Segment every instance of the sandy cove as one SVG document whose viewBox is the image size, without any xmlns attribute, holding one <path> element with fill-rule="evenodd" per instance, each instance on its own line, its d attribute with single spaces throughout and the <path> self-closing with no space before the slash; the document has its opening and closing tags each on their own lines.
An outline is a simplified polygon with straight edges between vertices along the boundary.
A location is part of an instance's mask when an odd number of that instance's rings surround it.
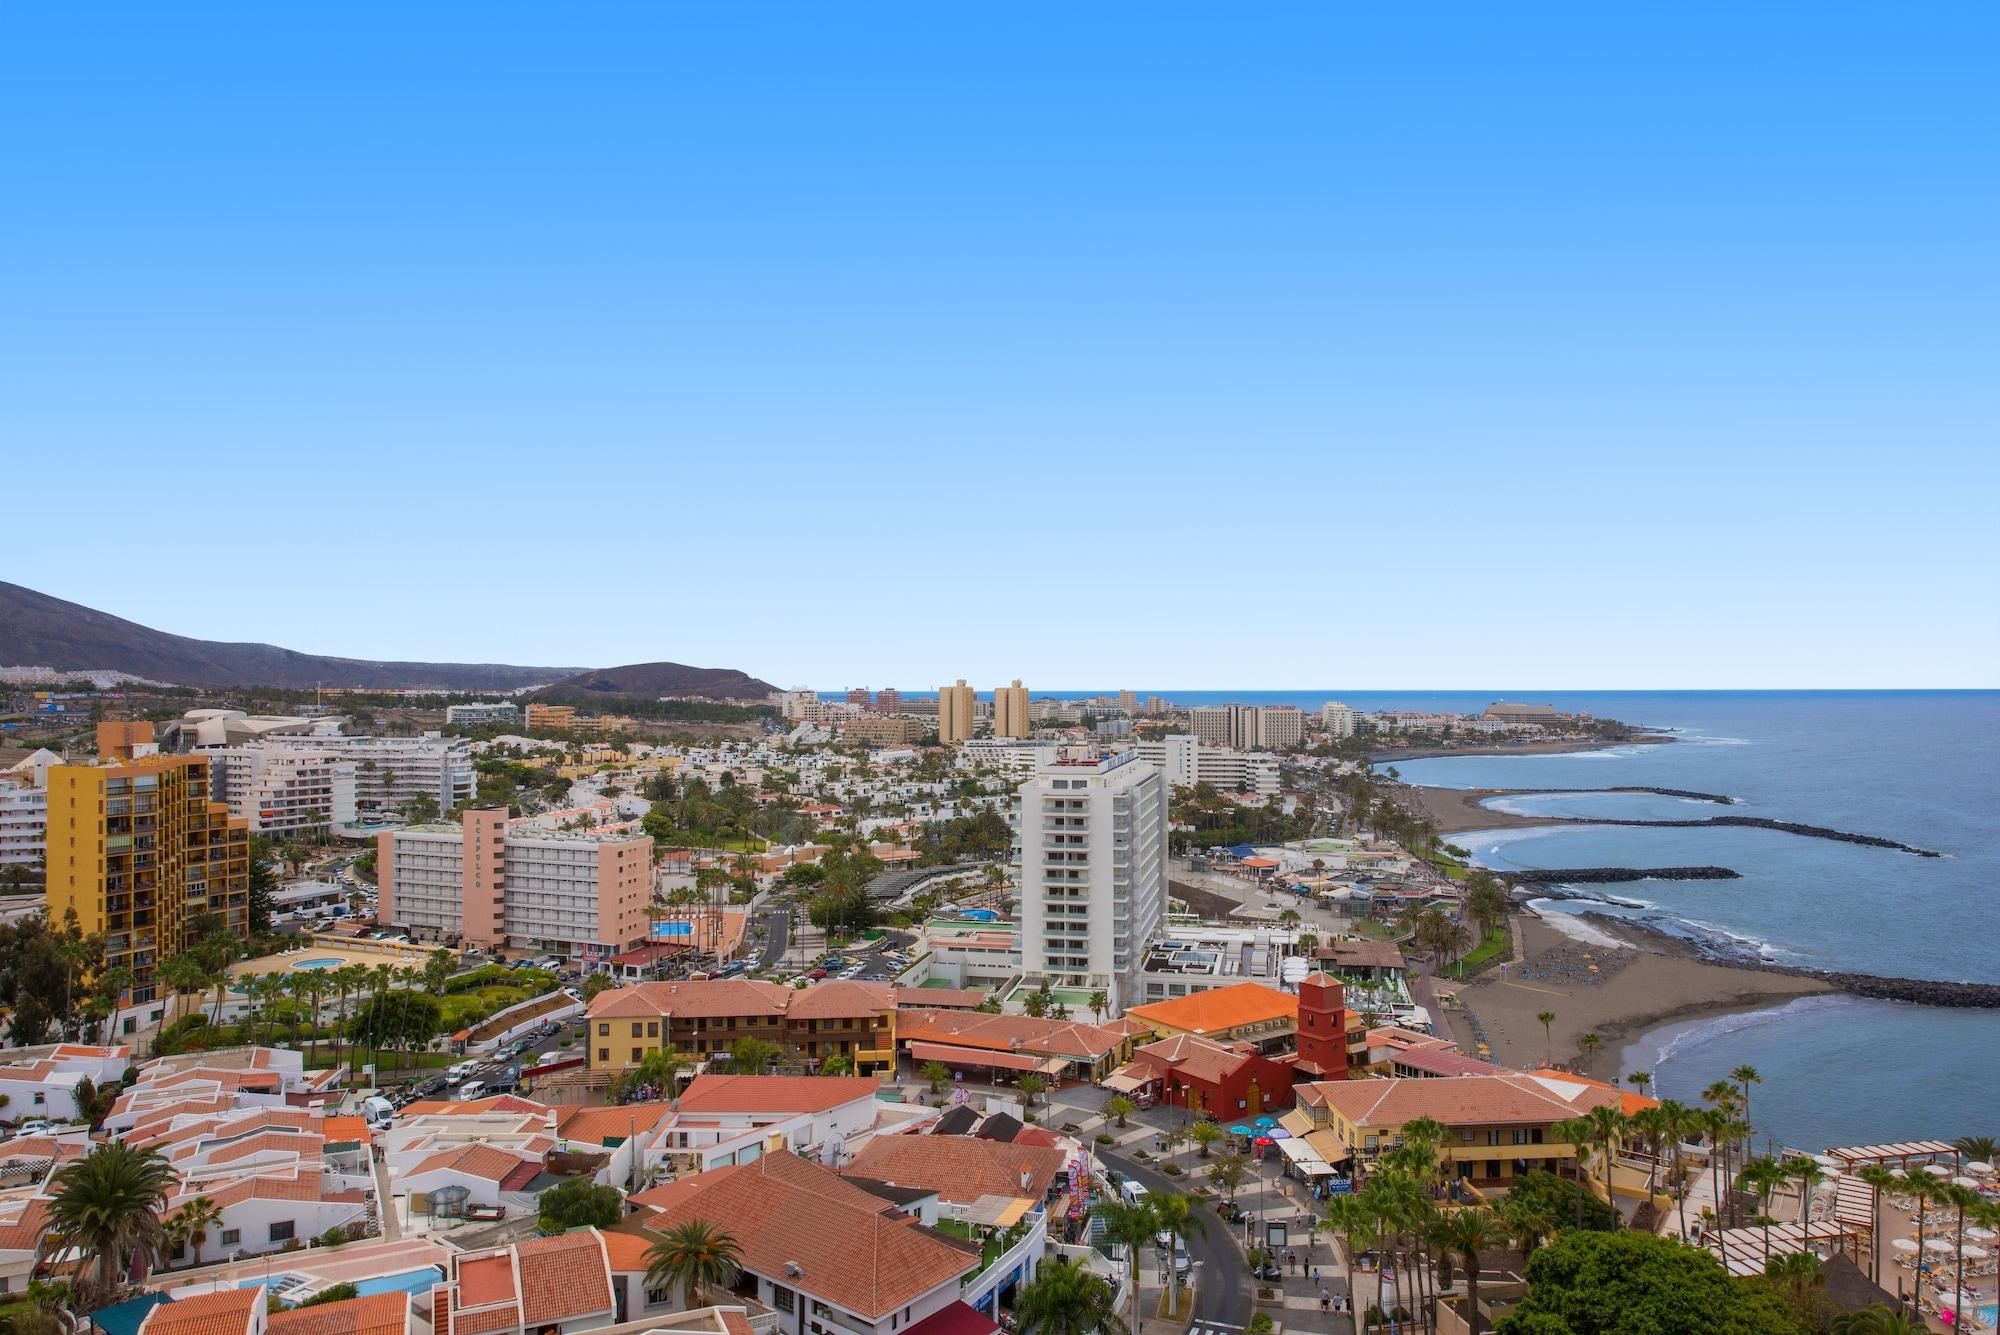
<svg viewBox="0 0 2000 1335">
<path fill-rule="evenodd" d="M 1489 970 L 1468 984 L 1438 983 L 1439 992 L 1455 992 L 1483 1025 L 1494 1061 L 1513 1068 L 1533 1067 L 1548 1059 L 1564 1065 L 1578 1062 L 1580 1035 L 1594 1031 L 1603 1042 L 1581 1069 L 1596 1078 L 1613 1079 L 1625 1073 L 1613 1069 L 1624 1044 L 1651 1029 L 1673 1021 L 1753 1010 L 1840 990 L 1822 979 L 1725 966 L 1701 961 L 1669 938 L 1625 928 L 1609 917 L 1591 916 L 1587 929 L 1624 942 L 1616 948 L 1582 941 L 1561 931 L 1531 911 L 1521 911 L 1513 919 L 1517 952 L 1528 971 L 1595 977 L 1590 984 L 1558 978 L 1523 979 L 1523 964 Z M 1472 1027 L 1462 1009 L 1444 1011 L 1454 1037 L 1468 1055 L 1476 1051 Z M 1545 1010 L 1555 1015 L 1546 1039 L 1537 1015 Z"/>
</svg>

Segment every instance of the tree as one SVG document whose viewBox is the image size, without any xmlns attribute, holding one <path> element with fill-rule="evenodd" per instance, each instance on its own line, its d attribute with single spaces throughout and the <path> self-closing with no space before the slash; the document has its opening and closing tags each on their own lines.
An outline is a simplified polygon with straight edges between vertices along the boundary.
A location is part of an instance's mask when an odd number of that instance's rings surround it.
<svg viewBox="0 0 2000 1335">
<path fill-rule="evenodd" d="M 1440 1241 L 1446 1253 L 1457 1258 L 1466 1272 L 1467 1282 L 1466 1316 L 1472 1335 L 1480 1335 L 1479 1295 L 1480 1253 L 1503 1246 L 1507 1237 L 1507 1227 L 1501 1218 L 1487 1207 L 1472 1207 L 1450 1212 L 1443 1217 L 1440 1232 Z"/>
<path fill-rule="evenodd" d="M 1231 1152 L 1218 1155 L 1211 1161 L 1207 1171 L 1208 1176 L 1225 1198 L 1232 1197 L 1238 1188 L 1252 1175 L 1244 1154 Z"/>
<path fill-rule="evenodd" d="M 647 1051 L 638 1065 L 613 1076 L 607 1085 L 607 1100 L 614 1104 L 625 1103 L 641 1091 L 654 1090 L 667 1097 L 673 1097 L 675 1079 L 687 1064 L 686 1059 L 673 1049 L 664 1047 Z M 759 1040 L 750 1039 L 741 1041 L 754 1042 Z"/>
<path fill-rule="evenodd" d="M 741 1269 L 741 1249 L 732 1235 L 711 1222 L 699 1218 L 686 1221 L 665 1232 L 646 1252 L 645 1286 L 650 1292 L 672 1288 L 679 1292 L 679 1310 L 691 1309 L 701 1288 L 726 1288 L 734 1283 Z"/>
<path fill-rule="evenodd" d="M 544 1191 L 538 1197 L 539 1224 L 543 1232 L 551 1233 L 583 1226 L 606 1228 L 618 1222 L 624 1213 L 622 1193 L 614 1186 L 597 1185 L 589 1178 L 575 1177 Z"/>
<path fill-rule="evenodd" d="M 738 1073 L 764 1074 L 782 1053 L 778 1045 L 756 1038 L 746 1037 L 737 1039 L 731 1046 L 732 1069 Z"/>
<path fill-rule="evenodd" d="M 1755 1068 L 1747 1064 L 1742 1064 L 1734 1068 L 1729 1075 L 1736 1082 L 1741 1092 L 1743 1121 L 1748 1124 L 1751 1120 L 1750 1087 L 1754 1084 L 1761 1084 L 1761 1077 Z"/>
<path fill-rule="evenodd" d="M 1153 1244 L 1158 1227 L 1148 1197 L 1141 1205 L 1131 1206 L 1110 1202 L 1095 1207 L 1095 1215 L 1104 1225 L 1103 1237 L 1106 1241 L 1124 1247 L 1129 1266 L 1132 1319 L 1128 1326 L 1134 1335 L 1142 1335 L 1143 1327 L 1138 1301 L 1140 1285 L 1141 1257 Z"/>
<path fill-rule="evenodd" d="M 1105 1014 L 1111 1008 L 1107 992 L 1101 988 L 1092 992 L 1089 998 L 1088 1007 L 1097 1023 L 1101 1025 Z"/>
<path fill-rule="evenodd" d="M 1796 1324 L 1776 1294 L 1735 1281 L 1712 1255 L 1678 1241 L 1644 1233 L 1572 1231 L 1538 1250 L 1525 1268 L 1529 1292 L 1496 1326 L 1497 1335 L 1624 1335 L 1628 1332 L 1671 1331 L 1678 1335 L 1796 1335 Z"/>
<path fill-rule="evenodd" d="M 1224 1136 L 1222 1129 L 1213 1121 L 1203 1118 L 1192 1125 L 1189 1129 L 1188 1134 L 1190 1141 L 1196 1145 L 1200 1158 L 1207 1159 L 1210 1154 L 1210 1147 Z"/>
<path fill-rule="evenodd" d="M 585 979 L 581 990 L 586 1004 L 603 992 L 616 989 L 620 984 L 607 973 L 598 972 Z"/>
<path fill-rule="evenodd" d="M 1122 1129 L 1127 1127 L 1127 1117 L 1138 1109 L 1134 1101 L 1122 1094 L 1114 1094 L 1104 1105 L 1103 1112 L 1106 1117 L 1115 1118 L 1117 1126 Z"/>
<path fill-rule="evenodd" d="M 1968 1135 L 1959 1138 L 1953 1142 L 1955 1149 L 1968 1161 L 1993 1164 L 1996 1154 L 2000 1154 L 2000 1142 L 1993 1137 Z"/>
<path fill-rule="evenodd" d="M 1858 1311 L 1845 1313 L 1833 1320 L 1832 1329 L 1833 1335 L 1929 1335 L 1929 1327 L 1921 1320 L 1914 1320 L 1904 1311 L 1878 1302 Z"/>
<path fill-rule="evenodd" d="M 1360 1315 L 1363 1311 L 1358 1302 L 1354 1302 L 1354 1266 L 1357 1256 L 1373 1247 L 1378 1239 L 1376 1215 L 1367 1203 L 1351 1194 L 1332 1197 L 1328 1202 L 1321 1218 L 1315 1225 L 1316 1229 L 1337 1235 L 1341 1240 L 1346 1286 L 1354 1312 Z M 1356 1316 L 1356 1327 L 1362 1326 L 1361 1316 Z"/>
<path fill-rule="evenodd" d="M 1184 1244 L 1196 1236 L 1206 1237 L 1207 1231 L 1205 1219 L 1194 1211 L 1191 1197 L 1179 1192 L 1156 1192 L 1150 1194 L 1149 1201 L 1156 1229 L 1156 1239 L 1162 1234 L 1172 1243 Z"/>
<path fill-rule="evenodd" d="M 853 1070 L 852 1060 L 845 1053 L 834 1053 L 821 1060 L 819 1074 L 823 1076 L 844 1076 L 851 1075 Z"/>
<path fill-rule="evenodd" d="M 1538 1013 L 1537 1019 L 1544 1029 L 1545 1033 L 1545 1063 L 1552 1063 L 1552 1041 L 1551 1028 L 1556 1016 L 1554 1012 L 1545 1010 Z"/>
<path fill-rule="evenodd" d="M 55 1176 L 44 1242 L 48 1254 L 74 1246 L 95 1261 L 93 1281 L 98 1294 L 110 1295 L 131 1262 L 155 1254 L 163 1235 L 160 1213 L 177 1178 L 169 1163 L 155 1151 L 134 1149 L 121 1142 L 108 1142 L 60 1170 Z"/>
<path fill-rule="evenodd" d="M 1513 1179 L 1507 1198 L 1508 1204 L 1535 1211 L 1558 1223 L 1586 1231 L 1609 1231 L 1621 1226 L 1617 1212 L 1578 1182 L 1552 1173 L 1535 1171 Z"/>
<path fill-rule="evenodd" d="M 1017 1082 L 1017 1087 L 1021 1093 L 1024 1108 L 1032 1108 L 1036 1097 L 1046 1088 L 1044 1080 L 1037 1074 L 1030 1072 L 1021 1076 Z"/>
<path fill-rule="evenodd" d="M 446 983 L 456 969 L 456 958 L 451 950 L 442 948 L 431 952 L 426 958 L 422 971 L 424 989 L 434 995 L 443 996 Z"/>
<path fill-rule="evenodd" d="M 1579 1049 L 1583 1062 L 1587 1064 L 1595 1054 L 1602 1042 L 1601 1036 L 1593 1032 L 1587 1032 L 1579 1037 L 1578 1042 Z"/>
<path fill-rule="evenodd" d="M 952 1072 L 944 1063 L 934 1060 L 925 1063 L 917 1072 L 918 1076 L 927 1083 L 933 1096 L 940 1093 L 944 1085 L 951 1082 Z"/>
<path fill-rule="evenodd" d="M 343 1281 L 330 1285 L 296 1304 L 299 1309 L 323 1304 L 350 1300 L 359 1296 L 358 1287 L 354 1282 Z"/>
<path fill-rule="evenodd" d="M 201 1263 L 201 1248 L 206 1241 L 208 1228 L 220 1218 L 221 1210 L 212 1199 L 204 1195 L 198 1195 L 185 1202 L 175 1216 L 175 1220 L 190 1246 L 192 1264 L 198 1267 Z"/>
<path fill-rule="evenodd" d="M 1082 1261 L 1057 1259 L 1042 1263 L 1034 1280 L 1018 1291 L 1013 1301 L 1014 1328 L 1018 1335 L 1122 1335 L 1128 1328 L 1116 1310 L 1116 1296 L 1110 1285 L 1087 1269 Z"/>
</svg>

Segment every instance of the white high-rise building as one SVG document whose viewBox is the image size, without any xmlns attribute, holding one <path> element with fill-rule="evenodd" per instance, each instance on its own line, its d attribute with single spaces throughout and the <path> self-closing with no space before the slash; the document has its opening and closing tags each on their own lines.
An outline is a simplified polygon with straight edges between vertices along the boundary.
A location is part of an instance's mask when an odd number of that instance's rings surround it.
<svg viewBox="0 0 2000 1335">
<path fill-rule="evenodd" d="M 1246 792 L 1262 797 L 1275 796 L 1281 788 L 1278 758 L 1269 754 L 1245 752 L 1206 744 L 1190 734 L 1170 734 L 1158 741 L 1140 741 L 1135 746 L 1141 758 L 1161 769 L 1171 787 L 1191 787 L 1202 781 L 1223 792 Z"/>
<path fill-rule="evenodd" d="M 42 861 L 46 850 L 47 794 L 47 772 L 50 766 L 61 763 L 61 758 L 53 752 L 41 748 L 0 774 L 0 874 L 12 866 L 34 871 Z"/>
<path fill-rule="evenodd" d="M 254 742 L 234 747 L 202 749 L 210 758 L 211 796 L 230 805 L 230 815 L 247 820 L 251 831 L 281 838 L 326 831 L 332 826 L 350 824 L 357 818 L 356 764 L 331 747 L 309 745 L 303 740 L 288 744 Z"/>
<path fill-rule="evenodd" d="M 353 808 L 360 815 L 397 812 L 421 796 L 429 796 L 444 814 L 470 801 L 477 785 L 470 740 L 428 731 L 416 737 L 323 735 L 271 737 L 240 747 L 274 753 L 292 752 L 338 760 L 351 765 L 354 785 Z"/>
<path fill-rule="evenodd" d="M 519 706 L 511 702 L 482 702 L 478 703 L 448 705 L 445 712 L 447 725 L 464 726 L 477 726 L 503 724 L 511 725 L 519 722 L 521 717 Z"/>
<path fill-rule="evenodd" d="M 1045 761 L 1017 792 L 1014 814 L 1020 849 L 1022 965 L 1027 974 L 1047 979 L 1051 986 L 1108 992 L 1115 1010 L 1132 997 L 1147 942 L 1164 924 L 1167 896 L 1167 840 L 1169 785 L 1160 770 L 1130 750 L 1115 755 L 1056 758 Z"/>
<path fill-rule="evenodd" d="M 1322 723 L 1329 735 L 1335 738 L 1345 738 L 1354 735 L 1356 724 L 1356 712 L 1350 707 L 1340 702 L 1329 702 L 1323 705 L 1321 713 Z"/>
<path fill-rule="evenodd" d="M 1296 708 L 1287 706 L 1259 707 L 1230 704 L 1221 706 L 1199 707 L 1190 710 L 1190 729 L 1204 745 L 1242 750 L 1271 749 L 1300 745 L 1304 737 L 1304 714 Z"/>
</svg>

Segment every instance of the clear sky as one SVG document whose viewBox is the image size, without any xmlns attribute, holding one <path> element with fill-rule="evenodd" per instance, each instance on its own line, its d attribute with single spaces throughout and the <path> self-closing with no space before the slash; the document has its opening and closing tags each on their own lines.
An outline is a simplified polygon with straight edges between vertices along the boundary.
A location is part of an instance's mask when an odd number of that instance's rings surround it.
<svg viewBox="0 0 2000 1335">
<path fill-rule="evenodd" d="M 1614 5 L 164 4 L 8 6 L 0 39 L 0 576 L 176 632 L 363 656 L 601 665 L 655 659 L 740 667 L 781 683 L 1082 685 L 1435 687 L 1994 686 L 2000 654 L 1995 508 L 2000 454 L 2000 9 L 1993 5 Z"/>
</svg>

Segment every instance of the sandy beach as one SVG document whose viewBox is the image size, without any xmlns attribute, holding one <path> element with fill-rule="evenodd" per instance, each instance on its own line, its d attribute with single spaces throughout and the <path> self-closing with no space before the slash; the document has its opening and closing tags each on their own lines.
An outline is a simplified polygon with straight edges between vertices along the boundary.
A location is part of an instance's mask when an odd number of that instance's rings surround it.
<svg viewBox="0 0 2000 1335">
<path fill-rule="evenodd" d="M 1546 1060 L 1569 1065 L 1579 1061 L 1578 1037 L 1591 1031 L 1603 1041 L 1582 1070 L 1604 1080 L 1625 1074 L 1612 1069 L 1625 1042 L 1669 1021 L 1750 1010 L 1837 990 L 1823 980 L 1706 963 L 1671 941 L 1597 915 L 1568 927 L 1590 940 L 1559 930 L 1550 920 L 1525 910 L 1514 916 L 1518 963 L 1487 972 L 1467 985 L 1439 984 L 1439 992 L 1455 992 L 1484 1028 L 1494 1061 L 1512 1067 L 1532 1067 Z M 1462 1008 L 1445 1011 L 1454 1036 L 1468 1054 L 1476 1049 L 1471 1023 Z M 1554 1013 L 1546 1038 L 1538 1013 Z"/>
<path fill-rule="evenodd" d="M 1480 756 L 1568 754 L 1631 745 L 1651 745 L 1673 743 L 1676 739 L 1668 734 L 1641 734 L 1623 738 L 1527 742 L 1507 744 L 1473 744 L 1462 746 L 1397 746 L 1369 752 L 1368 759 L 1373 764 L 1391 764 L 1403 760 Z"/>
<path fill-rule="evenodd" d="M 1511 793 L 1536 791 L 1517 789 L 1449 789 L 1425 787 L 1407 787 L 1394 792 L 1406 808 L 1414 807 L 1419 814 L 1431 821 L 1441 836 L 1465 831 L 1577 824 L 1562 817 L 1526 816 L 1495 810 L 1479 805 L 1483 800 Z"/>
</svg>

